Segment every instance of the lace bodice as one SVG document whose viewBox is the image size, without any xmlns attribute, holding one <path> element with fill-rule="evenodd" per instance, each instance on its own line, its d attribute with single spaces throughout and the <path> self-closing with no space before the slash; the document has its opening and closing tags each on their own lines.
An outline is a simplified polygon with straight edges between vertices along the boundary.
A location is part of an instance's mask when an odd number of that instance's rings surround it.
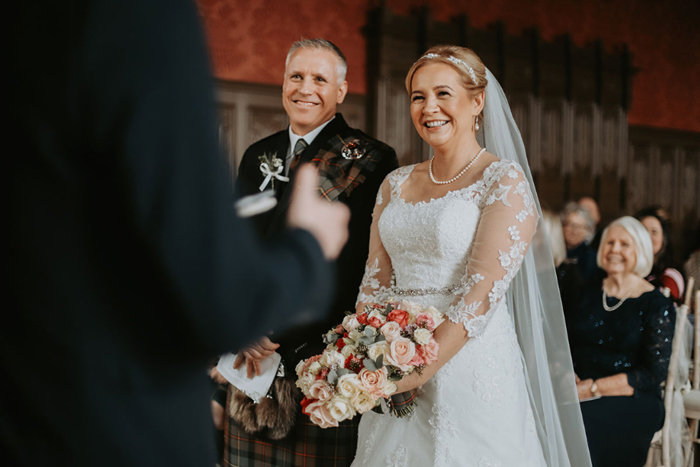
<svg viewBox="0 0 700 467">
<path fill-rule="evenodd" d="M 370 252 L 358 299 L 358 306 L 385 301 L 408 289 L 419 289 L 418 295 L 430 295 L 428 302 L 438 307 L 447 314 L 452 321 L 463 323 L 472 338 L 482 334 L 491 314 L 501 302 L 510 282 L 517 272 L 534 233 L 538 217 L 529 185 L 518 164 L 498 160 L 487 167 L 481 179 L 466 188 L 450 192 L 443 197 L 411 204 L 403 199 L 401 188 L 414 169 L 415 165 L 400 168 L 388 175 L 377 197 L 370 240 Z M 450 287 L 450 294 L 440 294 L 433 291 Z"/>
</svg>

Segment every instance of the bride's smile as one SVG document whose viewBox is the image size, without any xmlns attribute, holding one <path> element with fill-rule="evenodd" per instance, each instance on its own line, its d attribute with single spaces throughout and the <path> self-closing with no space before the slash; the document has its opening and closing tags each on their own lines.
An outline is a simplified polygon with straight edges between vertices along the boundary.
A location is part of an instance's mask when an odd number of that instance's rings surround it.
<svg viewBox="0 0 700 467">
<path fill-rule="evenodd" d="M 450 66 L 442 63 L 434 63 L 422 67 L 416 71 L 412 79 L 411 104 L 410 109 L 413 123 L 421 137 L 436 150 L 436 157 L 443 153 L 448 154 L 459 149 L 463 152 L 465 148 L 476 147 L 476 141 L 474 137 L 474 118 L 481 111 L 483 99 L 480 93 L 475 96 L 471 97 L 461 81 L 460 75 Z M 472 155 L 473 151 L 465 151 Z"/>
</svg>

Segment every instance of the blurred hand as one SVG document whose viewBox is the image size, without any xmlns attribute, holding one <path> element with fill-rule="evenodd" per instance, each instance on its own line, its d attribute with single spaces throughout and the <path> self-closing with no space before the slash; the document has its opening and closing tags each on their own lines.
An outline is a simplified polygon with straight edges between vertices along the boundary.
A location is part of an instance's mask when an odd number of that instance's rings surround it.
<svg viewBox="0 0 700 467">
<path fill-rule="evenodd" d="M 212 415 L 215 426 L 217 430 L 224 430 L 224 408 L 217 402 L 212 400 L 211 403 Z"/>
<path fill-rule="evenodd" d="M 246 374 L 249 379 L 261 374 L 260 365 L 261 361 L 273 354 L 280 345 L 272 342 L 266 337 L 262 337 L 259 341 L 240 351 L 237 355 L 233 365 L 234 369 L 238 369 L 245 361 L 247 368 Z"/>
<path fill-rule="evenodd" d="M 330 203 L 318 197 L 318 171 L 309 164 L 297 168 L 296 180 L 292 199 L 288 213 L 288 222 L 290 227 L 308 230 L 318 241 L 326 259 L 333 260 L 337 258 L 348 239 L 348 226 L 350 215 L 349 209 L 341 203 Z"/>
<path fill-rule="evenodd" d="M 213 381 L 214 380 L 216 383 L 223 384 L 228 384 L 228 380 L 227 380 L 221 375 L 216 366 L 213 366 L 210 370 L 209 375 Z"/>
<path fill-rule="evenodd" d="M 583 380 L 579 379 L 576 384 L 577 388 L 578 396 L 579 400 L 586 399 L 593 397 L 593 395 L 591 391 L 591 387 L 593 383 L 593 379 L 590 378 Z"/>
</svg>

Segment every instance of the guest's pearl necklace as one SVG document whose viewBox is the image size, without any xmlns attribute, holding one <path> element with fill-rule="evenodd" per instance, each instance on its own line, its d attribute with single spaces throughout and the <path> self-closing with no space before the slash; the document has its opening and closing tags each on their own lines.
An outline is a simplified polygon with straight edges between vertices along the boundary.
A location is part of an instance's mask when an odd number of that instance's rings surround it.
<svg viewBox="0 0 700 467">
<path fill-rule="evenodd" d="M 435 179 L 433 174 L 432 167 L 434 158 L 431 158 L 429 162 L 429 175 L 432 182 L 439 185 L 445 185 L 454 182 L 470 169 L 470 168 L 478 159 L 482 153 L 487 150 L 483 147 L 478 153 L 466 167 L 454 177 L 446 181 L 439 181 Z"/>
<path fill-rule="evenodd" d="M 607 304 L 607 300 L 608 296 L 603 288 L 603 296 L 602 301 L 603 307 L 606 311 L 611 312 L 617 309 L 627 300 L 628 296 L 626 296 L 619 301 L 616 305 L 612 306 L 608 306 Z"/>
</svg>

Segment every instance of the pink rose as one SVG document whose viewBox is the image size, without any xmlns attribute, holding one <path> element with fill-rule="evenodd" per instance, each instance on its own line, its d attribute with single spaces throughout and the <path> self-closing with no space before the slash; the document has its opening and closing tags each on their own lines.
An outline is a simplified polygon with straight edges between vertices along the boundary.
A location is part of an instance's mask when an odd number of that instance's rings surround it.
<svg viewBox="0 0 700 467">
<path fill-rule="evenodd" d="M 405 328 L 408 325 L 410 317 L 408 312 L 404 310 L 399 309 L 395 309 L 389 313 L 387 317 L 387 321 L 393 321 L 398 323 L 401 328 Z"/>
<path fill-rule="evenodd" d="M 382 388 L 385 385 L 387 377 L 387 370 L 383 366 L 381 369 L 374 371 L 370 371 L 364 368 L 358 375 L 361 384 L 369 393 L 376 397 L 385 397 L 389 396 L 383 393 Z"/>
<path fill-rule="evenodd" d="M 318 400 L 324 402 L 330 399 L 333 394 L 333 390 L 328 383 L 322 380 L 318 380 L 313 383 L 309 389 L 309 395 L 313 398 Z"/>
<path fill-rule="evenodd" d="M 308 405 L 305 409 L 312 422 L 322 428 L 337 427 L 338 425 L 338 421 L 332 417 L 330 410 L 326 406 L 326 402 L 321 401 L 317 401 Z"/>
<path fill-rule="evenodd" d="M 393 341 L 390 346 L 390 352 L 388 356 L 386 356 L 388 362 L 392 365 L 397 367 L 403 371 L 406 371 L 410 369 L 410 363 L 414 356 L 416 351 L 416 345 L 408 339 L 404 338 L 400 338 Z"/>
<path fill-rule="evenodd" d="M 388 321 L 380 328 L 381 332 L 384 336 L 386 338 L 387 342 L 391 342 L 401 337 L 401 329 L 398 323 L 392 321 Z"/>
<path fill-rule="evenodd" d="M 422 356 L 417 352 L 416 352 L 413 358 L 409 363 L 409 365 L 416 367 L 425 364 L 425 362 Z"/>
<path fill-rule="evenodd" d="M 429 315 L 425 313 L 420 313 L 416 318 L 416 324 L 420 327 L 426 328 L 431 331 L 435 329 L 435 324 L 433 318 Z"/>
<path fill-rule="evenodd" d="M 424 360 L 426 365 L 430 364 L 437 360 L 439 345 L 434 339 L 431 339 L 429 343 L 423 346 L 419 346 L 418 351 L 421 356 Z"/>
</svg>

